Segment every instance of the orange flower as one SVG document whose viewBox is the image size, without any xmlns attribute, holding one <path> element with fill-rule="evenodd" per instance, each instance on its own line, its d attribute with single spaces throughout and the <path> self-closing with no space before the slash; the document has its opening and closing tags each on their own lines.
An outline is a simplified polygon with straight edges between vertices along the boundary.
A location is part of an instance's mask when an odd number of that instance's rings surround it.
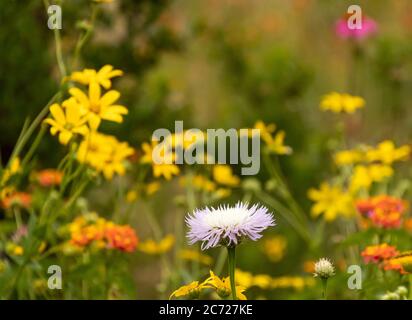
<svg viewBox="0 0 412 320">
<path fill-rule="evenodd" d="M 397 228 L 401 226 L 402 218 L 406 210 L 407 206 L 407 202 L 401 199 L 393 197 L 386 195 L 382 195 L 371 198 L 363 200 L 359 200 L 356 202 L 356 206 L 359 212 L 364 216 L 370 219 L 370 220 L 376 227 L 387 228 Z"/>
<path fill-rule="evenodd" d="M 399 253 L 394 246 L 391 246 L 385 243 L 378 245 L 369 246 L 364 249 L 361 254 L 363 258 L 365 263 L 376 263 L 376 264 L 381 262 L 384 260 L 390 259 L 399 254 Z"/>
<path fill-rule="evenodd" d="M 134 229 L 127 225 L 122 226 L 116 225 L 112 225 L 106 229 L 105 234 L 105 238 L 107 241 L 109 248 L 115 248 L 127 252 L 133 252 L 136 248 L 138 241 L 138 239 L 134 230 Z"/>
<path fill-rule="evenodd" d="M 40 185 L 44 187 L 49 187 L 53 186 L 60 185 L 63 177 L 63 173 L 57 170 L 53 169 L 47 169 L 39 171 L 36 175 L 36 178 Z"/>
<path fill-rule="evenodd" d="M 407 218 L 409 219 L 405 219 L 404 222 L 404 226 L 405 230 L 408 230 L 406 231 L 412 232 L 412 218 Z"/>
<path fill-rule="evenodd" d="M 1 202 L 1 206 L 6 209 L 10 208 L 15 205 L 25 208 L 29 208 L 31 206 L 32 198 L 31 194 L 24 192 L 15 192 L 3 198 Z"/>
<path fill-rule="evenodd" d="M 397 271 L 401 274 L 406 274 L 407 272 L 403 269 L 402 265 L 401 265 L 395 261 L 390 260 L 386 260 L 383 265 L 383 269 L 386 271 L 392 270 Z"/>
<path fill-rule="evenodd" d="M 92 244 L 96 244 L 98 248 L 103 248 L 116 249 L 127 252 L 131 252 L 135 250 L 138 242 L 138 239 L 134 230 L 128 225 L 121 226 L 98 216 L 97 214 L 93 212 L 76 218 L 69 226 L 71 236 L 70 243 L 80 247 L 84 247 Z"/>
</svg>

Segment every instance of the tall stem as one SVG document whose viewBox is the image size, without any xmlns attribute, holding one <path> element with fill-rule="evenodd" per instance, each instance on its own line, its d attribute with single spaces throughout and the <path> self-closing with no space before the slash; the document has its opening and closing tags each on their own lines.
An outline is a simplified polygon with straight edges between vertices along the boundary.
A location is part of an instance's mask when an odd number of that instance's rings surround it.
<svg viewBox="0 0 412 320">
<path fill-rule="evenodd" d="M 322 280 L 322 298 L 323 300 L 327 300 L 327 280 L 329 279 L 325 278 L 320 279 Z"/>
<path fill-rule="evenodd" d="M 409 274 L 409 300 L 412 300 L 412 274 Z"/>
<path fill-rule="evenodd" d="M 235 250 L 237 248 L 234 246 L 230 247 L 227 247 L 228 253 L 228 267 L 230 282 L 231 287 L 232 297 L 233 300 L 237 300 L 236 292 L 235 277 L 236 254 Z"/>
</svg>

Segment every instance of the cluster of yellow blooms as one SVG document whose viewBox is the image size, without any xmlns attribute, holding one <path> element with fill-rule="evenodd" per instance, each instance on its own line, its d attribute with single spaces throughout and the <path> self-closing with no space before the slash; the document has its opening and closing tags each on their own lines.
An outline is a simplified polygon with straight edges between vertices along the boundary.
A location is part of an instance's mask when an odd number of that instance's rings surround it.
<svg viewBox="0 0 412 320">
<path fill-rule="evenodd" d="M 311 210 L 312 215 L 316 217 L 322 214 L 326 221 L 334 221 L 338 216 L 351 217 L 356 213 L 354 202 L 361 191 L 368 191 L 374 183 L 382 182 L 392 176 L 394 172 L 392 165 L 394 162 L 407 160 L 411 152 L 411 148 L 408 144 L 397 148 L 392 140 L 384 140 L 375 147 L 367 146 L 361 146 L 355 149 L 338 151 L 333 155 L 334 161 L 337 166 L 351 169 L 351 174 L 348 179 L 347 183 L 341 183 L 332 185 L 327 182 L 323 182 L 318 189 L 310 189 L 308 192 L 308 197 L 315 202 Z M 364 107 L 365 103 L 363 98 L 346 94 L 341 94 L 334 92 L 323 97 L 320 106 L 322 110 L 330 110 L 337 113 L 341 112 L 352 113 L 356 111 L 356 109 Z"/>
<path fill-rule="evenodd" d="M 51 117 L 47 118 L 44 122 L 50 125 L 50 131 L 52 135 L 58 135 L 60 143 L 66 145 L 73 139 L 78 137 L 81 141 L 77 154 L 77 159 L 81 162 L 86 163 L 92 167 L 97 171 L 103 173 L 106 179 L 111 179 L 115 173 L 122 175 L 125 173 L 124 160 L 133 154 L 134 150 L 125 142 L 119 142 L 115 137 L 103 134 L 98 131 L 100 125 L 103 120 L 119 123 L 123 122 L 123 116 L 128 113 L 127 108 L 121 105 L 115 104 L 120 97 L 120 93 L 115 90 L 109 90 L 112 86 L 111 79 L 122 75 L 124 73 L 120 70 L 114 70 L 112 66 L 106 65 L 98 71 L 91 69 L 84 69 L 83 71 L 73 72 L 68 80 L 86 87 L 88 92 L 86 92 L 76 86 L 69 89 L 70 97 L 59 104 L 56 103 L 50 106 Z M 102 89 L 108 91 L 103 94 Z"/>
<path fill-rule="evenodd" d="M 410 154 L 411 150 L 410 146 L 406 145 L 397 148 L 393 142 L 388 139 L 378 144 L 376 148 L 370 147 L 364 147 L 353 150 L 346 150 L 338 152 L 334 155 L 334 159 L 338 167 L 351 166 L 353 172 L 349 178 L 346 192 L 343 187 L 339 185 L 331 185 L 326 182 L 322 183 L 319 190 L 310 189 L 307 196 L 315 203 L 312 208 L 312 214 L 316 217 L 323 213 L 325 220 L 332 221 L 339 215 L 349 217 L 355 213 L 353 202 L 356 198 L 359 191 L 364 190 L 369 190 L 373 183 L 377 183 L 382 182 L 393 175 L 394 171 L 392 165 L 394 162 L 407 160 Z"/>
<path fill-rule="evenodd" d="M 167 253 L 171 250 L 175 243 L 175 235 L 169 234 L 163 238 L 158 241 L 152 239 L 148 239 L 143 241 L 139 244 L 138 250 L 146 254 L 151 255 L 159 255 Z M 191 261 L 198 262 L 207 266 L 211 265 L 213 262 L 213 258 L 196 250 L 188 249 L 181 249 L 178 253 L 179 258 L 185 260 Z"/>
<path fill-rule="evenodd" d="M 301 290 L 308 286 L 312 286 L 316 283 L 312 277 L 288 276 L 276 277 L 272 277 L 266 274 L 254 275 L 248 272 L 242 271 L 236 268 L 236 282 L 243 287 L 248 288 L 255 286 L 260 288 L 264 290 L 275 289 L 282 289 L 291 288 L 297 290 Z"/>
<path fill-rule="evenodd" d="M 240 178 L 234 174 L 232 168 L 228 165 L 220 165 L 218 164 L 213 166 L 212 172 L 213 180 L 210 179 L 204 175 L 198 174 L 192 177 L 190 176 L 185 176 L 180 179 L 180 184 L 183 186 L 190 186 L 199 191 L 211 194 L 213 198 L 217 199 L 221 199 L 230 196 L 231 192 L 231 189 L 240 185 Z"/>
<path fill-rule="evenodd" d="M 253 128 L 259 130 L 260 134 L 261 140 L 264 141 L 267 152 L 281 155 L 290 154 L 293 150 L 288 146 L 284 145 L 285 133 L 284 131 L 279 131 L 273 136 L 276 126 L 272 124 L 267 125 L 261 121 L 257 121 Z M 151 164 L 152 166 L 154 178 L 163 177 L 169 181 L 172 177 L 180 174 L 180 167 L 173 163 L 157 163 L 152 159 L 153 149 L 157 146 L 158 142 L 153 141 L 149 143 L 146 142 L 142 144 L 143 155 L 140 160 L 141 163 L 146 164 Z M 174 150 L 178 147 L 185 149 L 191 146 L 191 145 L 207 138 L 207 134 L 204 133 L 200 136 L 193 136 L 191 141 L 185 140 L 176 134 L 171 134 L 164 143 L 171 148 L 168 150 L 162 150 L 163 153 L 167 152 L 167 154 L 161 154 L 162 157 L 175 160 L 177 156 Z M 213 169 L 213 176 L 215 181 L 221 184 L 229 187 L 233 187 L 240 184 L 240 179 L 232 174 L 231 168 L 229 166 L 221 165 L 215 165 Z M 204 180 L 202 183 L 203 184 L 202 188 L 213 188 L 212 184 L 206 185 Z M 250 128 L 248 132 L 248 137 L 253 137 L 253 133 Z M 209 156 L 207 153 L 204 155 L 206 164 Z M 178 135 L 185 135 L 184 131 Z"/>
<path fill-rule="evenodd" d="M 358 108 L 363 108 L 365 104 L 365 100 L 361 97 L 357 96 L 353 96 L 345 93 L 341 94 L 342 93 L 333 92 L 323 96 L 320 105 L 321 110 L 327 111 L 331 111 L 335 113 L 348 113 L 353 114 Z"/>
</svg>

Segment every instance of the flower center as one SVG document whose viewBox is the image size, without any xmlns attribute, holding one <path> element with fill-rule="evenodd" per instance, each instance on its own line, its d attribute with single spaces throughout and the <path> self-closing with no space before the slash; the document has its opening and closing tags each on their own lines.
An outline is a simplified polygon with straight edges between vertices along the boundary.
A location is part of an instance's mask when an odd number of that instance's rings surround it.
<svg viewBox="0 0 412 320">
<path fill-rule="evenodd" d="M 89 107 L 92 112 L 97 114 L 100 113 L 100 103 L 98 102 L 90 102 L 90 103 Z"/>
</svg>

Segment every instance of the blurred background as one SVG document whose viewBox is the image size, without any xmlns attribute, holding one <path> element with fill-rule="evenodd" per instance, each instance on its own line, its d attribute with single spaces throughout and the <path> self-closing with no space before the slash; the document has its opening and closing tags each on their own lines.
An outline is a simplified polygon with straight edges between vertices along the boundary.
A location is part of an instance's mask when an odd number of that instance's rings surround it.
<svg viewBox="0 0 412 320">
<path fill-rule="evenodd" d="M 279 129 L 286 131 L 286 144 L 293 147 L 294 153 L 289 157 L 281 158 L 281 163 L 293 193 L 306 210 L 310 207 L 306 194 L 310 187 L 318 184 L 332 169 L 330 153 L 339 144 L 339 132 L 343 130 L 349 147 L 359 142 L 374 144 L 390 137 L 399 144 L 409 141 L 412 130 L 412 2 L 408 0 L 380 0 L 358 1 L 365 15 L 374 19 L 378 25 L 378 32 L 372 37 L 358 41 L 340 38 L 335 32 L 335 22 L 344 16 L 348 7 L 354 1 L 304 0 L 198 0 L 171 0 L 149 1 L 118 0 L 104 6 L 93 36 L 83 51 L 81 66 L 98 69 L 107 63 L 125 72 L 125 76 L 116 81 L 116 88 L 122 92 L 122 103 L 130 109 L 123 126 L 104 124 L 104 129 L 137 148 L 158 128 L 174 129 L 174 120 L 184 120 L 185 128 L 235 128 L 250 127 L 258 120 L 276 124 Z M 57 89 L 59 72 L 55 61 L 53 32 L 47 28 L 47 17 L 42 0 L 2 0 L 0 4 L 0 140 L 2 163 L 7 160 L 26 118 L 34 118 Z M 288 263 L 278 262 L 274 265 L 263 265 L 252 257 L 262 253 L 258 250 L 249 249 L 247 257 L 240 257 L 242 269 L 279 275 L 290 270 L 300 270 L 303 259 L 301 242 L 288 234 Z M 83 21 L 88 18 L 90 1 L 84 0 L 64 1 L 62 38 L 64 54 L 70 54 Z M 351 116 L 344 116 L 321 112 L 318 107 L 322 95 L 332 91 L 345 92 L 365 98 L 367 107 Z M 40 167 L 55 167 L 64 152 L 53 137 L 45 136 L 37 160 Z M 145 259 L 143 268 L 135 273 L 141 284 L 140 298 L 152 298 L 156 296 L 154 268 L 158 263 Z M 176 210 L 163 201 L 159 193 L 155 211 L 163 213 Z M 166 230 L 174 215 L 169 214 L 162 223 Z M 145 228 L 137 225 L 138 234 L 145 236 Z M 287 226 L 279 225 L 278 233 L 287 232 Z M 289 265 L 295 255 L 296 266 Z M 274 293 L 274 297 L 281 297 L 281 293 Z M 52 149 L 62 151 L 50 153 Z"/>
</svg>

